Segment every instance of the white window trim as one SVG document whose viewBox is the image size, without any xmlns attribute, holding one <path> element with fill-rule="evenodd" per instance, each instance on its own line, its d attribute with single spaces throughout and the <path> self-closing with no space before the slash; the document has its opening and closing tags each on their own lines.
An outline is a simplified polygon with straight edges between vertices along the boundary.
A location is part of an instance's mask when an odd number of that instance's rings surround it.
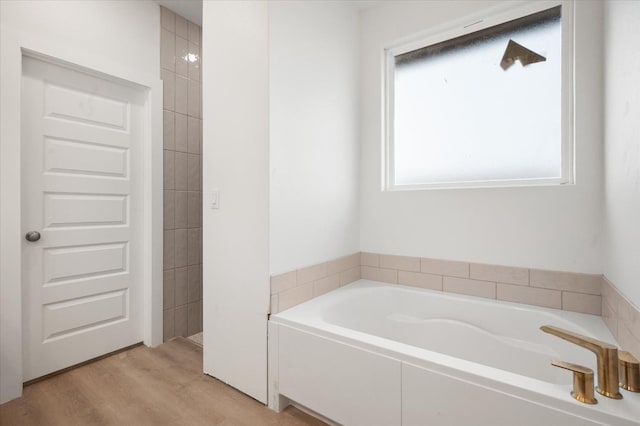
<svg viewBox="0 0 640 426">
<path fill-rule="evenodd" d="M 382 191 L 395 191 L 437 189 L 520 187 L 571 185 L 575 184 L 574 111 L 574 13 L 573 2 L 568 0 L 544 1 L 520 2 L 516 5 L 502 6 L 487 9 L 479 13 L 433 28 L 428 31 L 394 42 L 383 47 L 383 87 L 382 106 L 383 110 L 382 131 Z M 393 142 L 393 122 L 394 78 L 395 56 L 427 46 L 448 40 L 555 7 L 562 6 L 561 22 L 562 30 L 562 53 L 561 131 L 562 143 L 561 177 L 544 179 L 521 179 L 447 182 L 427 184 L 405 185 L 396 185 L 393 180 L 394 174 L 392 155 L 394 147 Z"/>
</svg>

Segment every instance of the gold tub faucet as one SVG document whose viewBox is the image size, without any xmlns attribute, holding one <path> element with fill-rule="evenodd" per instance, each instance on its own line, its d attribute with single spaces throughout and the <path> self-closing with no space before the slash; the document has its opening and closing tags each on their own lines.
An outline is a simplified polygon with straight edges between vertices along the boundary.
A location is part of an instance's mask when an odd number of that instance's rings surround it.
<svg viewBox="0 0 640 426">
<path fill-rule="evenodd" d="M 618 376 L 618 351 L 617 347 L 609 343 L 595 339 L 554 326 L 546 325 L 539 328 L 544 332 L 561 338 L 591 351 L 597 356 L 597 369 L 598 383 L 597 392 L 607 397 L 615 399 L 623 399 L 619 391 Z"/>
<path fill-rule="evenodd" d="M 571 396 L 581 402 L 588 404 L 597 404 L 597 400 L 594 396 L 594 375 L 592 369 L 579 365 L 561 361 L 553 360 L 551 365 L 565 369 L 573 372 L 573 389 L 571 392 Z"/>
<path fill-rule="evenodd" d="M 640 362 L 631 353 L 624 351 L 619 351 L 619 363 L 620 385 L 623 389 L 633 392 L 640 393 Z"/>
</svg>

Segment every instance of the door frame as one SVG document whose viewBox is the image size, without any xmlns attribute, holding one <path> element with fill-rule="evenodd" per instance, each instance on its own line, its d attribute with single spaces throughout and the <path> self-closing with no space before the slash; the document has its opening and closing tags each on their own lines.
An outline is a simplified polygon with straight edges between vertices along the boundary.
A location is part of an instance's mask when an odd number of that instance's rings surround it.
<svg viewBox="0 0 640 426">
<path fill-rule="evenodd" d="M 22 395 L 23 378 L 22 373 L 22 314 L 23 296 L 21 270 L 22 265 L 21 190 L 21 131 L 20 127 L 22 58 L 28 56 L 42 59 L 104 78 L 107 76 L 139 86 L 146 91 L 145 112 L 145 134 L 142 151 L 143 175 L 143 211 L 142 215 L 143 255 L 142 275 L 143 279 L 143 343 L 148 346 L 161 345 L 163 338 L 163 168 L 162 85 L 159 75 L 146 73 L 119 63 L 115 63 L 92 51 L 70 48 L 34 34 L 16 33 L 4 29 L 0 38 L 0 91 L 2 95 L 0 99 L 0 207 L 0 339 L 2 343 L 0 355 L 0 404 Z"/>
</svg>

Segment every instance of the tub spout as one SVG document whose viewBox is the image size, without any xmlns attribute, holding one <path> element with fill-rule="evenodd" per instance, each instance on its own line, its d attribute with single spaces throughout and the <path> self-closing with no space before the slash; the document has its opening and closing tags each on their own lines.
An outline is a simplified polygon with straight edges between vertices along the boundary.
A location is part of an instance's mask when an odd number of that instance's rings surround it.
<svg viewBox="0 0 640 426">
<path fill-rule="evenodd" d="M 618 376 L 618 352 L 617 347 L 609 343 L 595 339 L 554 326 L 546 325 L 539 328 L 544 332 L 561 338 L 591 351 L 597 356 L 597 366 L 598 386 L 595 390 L 606 397 L 616 399 L 623 398 L 619 391 Z"/>
</svg>

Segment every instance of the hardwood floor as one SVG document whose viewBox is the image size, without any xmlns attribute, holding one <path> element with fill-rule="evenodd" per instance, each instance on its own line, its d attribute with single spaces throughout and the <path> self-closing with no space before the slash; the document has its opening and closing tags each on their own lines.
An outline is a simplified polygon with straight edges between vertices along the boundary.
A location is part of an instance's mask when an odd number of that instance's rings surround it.
<svg viewBox="0 0 640 426">
<path fill-rule="evenodd" d="M 0 425 L 183 425 L 209 425 L 232 426 L 281 425 L 285 426 L 308 425 L 325 425 L 318 420 L 292 407 L 278 414 L 238 391 L 202 373 L 202 348 L 184 339 L 175 339 L 156 348 L 140 346 L 71 370 L 25 387 L 23 396 L 0 406 Z"/>
</svg>

